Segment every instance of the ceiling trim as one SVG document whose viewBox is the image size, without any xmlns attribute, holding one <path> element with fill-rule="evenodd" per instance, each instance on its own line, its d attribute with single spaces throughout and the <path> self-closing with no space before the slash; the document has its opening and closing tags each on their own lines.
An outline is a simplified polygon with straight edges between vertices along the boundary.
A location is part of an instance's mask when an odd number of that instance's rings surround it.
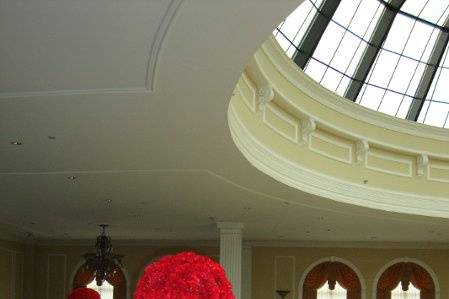
<svg viewBox="0 0 449 299">
<path fill-rule="evenodd" d="M 350 248 L 373 249 L 449 249 L 449 243 L 417 242 L 359 241 L 328 241 L 286 240 L 243 240 L 243 247 L 247 248 L 258 247 L 285 248 Z M 213 247 L 219 247 L 219 240 L 134 240 L 114 239 L 114 244 L 116 247 L 137 246 L 148 246 L 161 247 L 182 246 Z M 94 247 L 94 239 L 78 240 L 43 239 L 36 242 L 37 246 L 83 246 Z M 217 237 L 218 239 L 218 230 Z"/>
<path fill-rule="evenodd" d="M 148 91 L 154 91 L 155 85 L 156 74 L 160 52 L 164 42 L 167 33 L 178 10 L 183 0 L 172 0 L 169 5 L 165 13 L 159 26 L 156 34 L 153 40 L 150 52 L 149 61 L 148 59 L 146 78 L 145 89 Z"/>
<path fill-rule="evenodd" d="M 147 64 L 143 87 L 131 87 L 109 88 L 78 89 L 68 90 L 67 89 L 59 90 L 29 91 L 23 92 L 0 92 L 0 99 L 18 98 L 39 97 L 64 96 L 75 95 L 113 94 L 144 94 L 154 92 L 158 63 L 161 51 L 166 35 L 179 8 L 183 0 L 171 0 L 161 20 L 155 35 L 151 43 Z"/>
</svg>

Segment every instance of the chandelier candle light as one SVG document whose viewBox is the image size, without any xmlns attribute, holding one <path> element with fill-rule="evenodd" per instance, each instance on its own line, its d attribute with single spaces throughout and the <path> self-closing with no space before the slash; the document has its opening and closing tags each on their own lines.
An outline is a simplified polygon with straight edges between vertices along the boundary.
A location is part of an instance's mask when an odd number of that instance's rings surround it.
<svg viewBox="0 0 449 299">
<path fill-rule="evenodd" d="M 122 265 L 121 261 L 124 255 L 117 254 L 113 254 L 113 249 L 110 237 L 106 235 L 106 227 L 109 226 L 105 224 L 101 224 L 102 232 L 96 239 L 96 253 L 87 253 L 83 255 L 86 261 L 85 265 L 90 268 L 95 270 L 95 277 L 97 286 L 101 286 L 105 280 L 111 277 L 115 274 L 116 269 Z"/>
</svg>

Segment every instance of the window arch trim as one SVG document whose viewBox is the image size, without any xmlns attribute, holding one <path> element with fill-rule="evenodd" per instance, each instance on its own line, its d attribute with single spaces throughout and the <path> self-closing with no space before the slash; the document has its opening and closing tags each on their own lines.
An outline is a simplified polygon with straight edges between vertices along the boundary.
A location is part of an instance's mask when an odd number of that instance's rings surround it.
<svg viewBox="0 0 449 299">
<path fill-rule="evenodd" d="M 376 298 L 377 294 L 377 285 L 382 274 L 390 267 L 398 263 L 414 263 L 422 267 L 428 272 L 432 279 L 434 284 L 435 292 L 435 299 L 440 299 L 440 287 L 437 275 L 435 273 L 432 268 L 425 263 L 418 259 L 414 258 L 407 257 L 398 258 L 394 259 L 382 266 L 376 275 L 373 281 L 372 290 L 372 298 Z"/>
<path fill-rule="evenodd" d="M 73 290 L 73 281 L 75 278 L 75 276 L 80 268 L 85 264 L 85 260 L 83 259 L 82 259 L 73 267 L 71 273 L 70 271 L 69 280 L 65 283 L 67 283 L 67 294 L 70 294 Z M 126 267 L 122 266 L 120 266 L 120 268 L 125 278 L 126 282 L 126 299 L 131 299 L 132 297 L 131 286 L 132 284 L 130 278 L 129 272 L 127 271 Z"/>
<path fill-rule="evenodd" d="M 312 269 L 320 264 L 327 262 L 339 262 L 347 266 L 353 270 L 356 274 L 359 280 L 360 285 L 361 299 L 366 299 L 366 283 L 364 278 L 362 274 L 358 268 L 351 262 L 345 259 L 333 256 L 328 256 L 330 257 L 325 257 L 317 260 L 308 266 L 303 272 L 301 278 L 299 282 L 298 290 L 298 294 L 297 299 L 303 299 L 303 286 L 306 278 L 309 273 Z M 440 298 L 435 298 L 438 299 Z"/>
</svg>

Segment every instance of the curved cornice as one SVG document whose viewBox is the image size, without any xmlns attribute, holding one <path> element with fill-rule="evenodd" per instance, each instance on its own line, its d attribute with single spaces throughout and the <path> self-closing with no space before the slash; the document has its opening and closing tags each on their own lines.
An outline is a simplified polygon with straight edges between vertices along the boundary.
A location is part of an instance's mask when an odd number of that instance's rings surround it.
<svg viewBox="0 0 449 299">
<path fill-rule="evenodd" d="M 251 164 L 261 171 L 272 177 L 280 182 L 292 187 L 312 194 L 349 204 L 353 204 L 370 208 L 385 210 L 387 211 L 449 218 L 449 200 L 444 198 L 423 196 L 412 193 L 401 193 L 350 182 L 346 181 L 308 169 L 298 164 L 292 162 L 266 147 L 253 136 L 249 132 L 238 118 L 231 102 L 228 113 L 229 124 L 232 137 L 237 147 Z"/>
<path fill-rule="evenodd" d="M 273 39 L 269 39 L 256 53 L 246 68 L 235 90 L 228 109 L 228 122 L 234 142 L 246 158 L 258 169 L 285 184 L 309 193 L 345 203 L 394 212 L 449 218 L 449 138 L 448 131 L 395 118 L 366 108 L 343 99 L 312 80 L 295 66 L 285 55 Z"/>
</svg>

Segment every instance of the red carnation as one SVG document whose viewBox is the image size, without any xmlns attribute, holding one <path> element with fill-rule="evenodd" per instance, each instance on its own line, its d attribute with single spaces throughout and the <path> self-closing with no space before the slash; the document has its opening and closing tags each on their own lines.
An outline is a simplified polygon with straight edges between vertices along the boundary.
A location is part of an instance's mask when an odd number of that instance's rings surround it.
<svg viewBox="0 0 449 299">
<path fill-rule="evenodd" d="M 73 290 L 72 292 L 68 297 L 68 299 L 101 299 L 99 294 L 94 290 L 87 288 L 83 287 Z"/>
<path fill-rule="evenodd" d="M 161 258 L 158 262 L 153 263 L 146 267 L 144 274 L 139 281 L 134 295 L 134 299 L 234 299 L 230 283 L 226 277 L 224 270 L 219 264 L 207 257 L 198 255 L 192 252 L 184 252 L 179 254 Z"/>
</svg>

